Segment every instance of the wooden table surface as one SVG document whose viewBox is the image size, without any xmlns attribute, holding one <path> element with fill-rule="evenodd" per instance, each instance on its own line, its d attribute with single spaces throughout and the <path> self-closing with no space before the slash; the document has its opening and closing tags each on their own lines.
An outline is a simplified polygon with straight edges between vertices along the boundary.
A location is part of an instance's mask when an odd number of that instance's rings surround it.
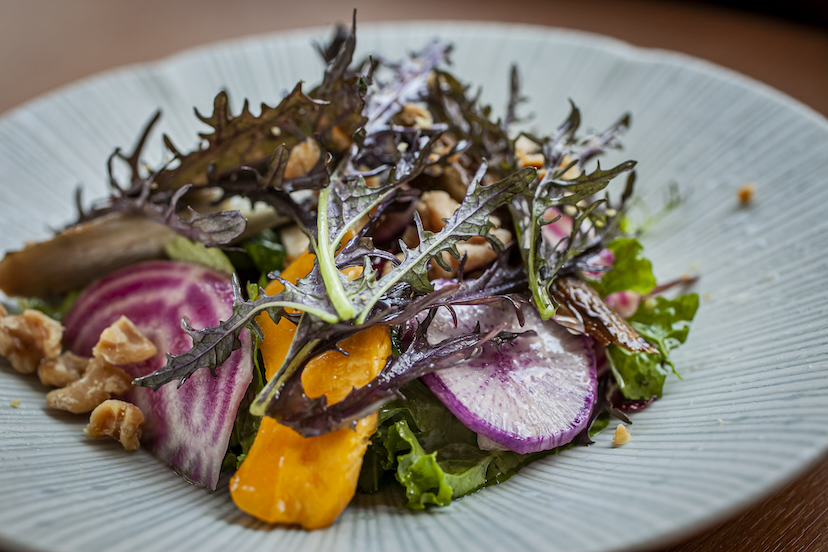
<svg viewBox="0 0 828 552">
<path fill-rule="evenodd" d="M 586 0 L 562 2 L 546 0 L 481 0 L 471 1 L 423 0 L 398 4 L 385 0 L 338 2 L 334 0 L 287 2 L 272 0 L 201 1 L 145 0 L 131 2 L 106 0 L 0 0 L 0 113 L 63 84 L 120 65 L 157 59 L 188 47 L 246 35 L 310 26 L 329 25 L 349 19 L 351 7 L 356 6 L 361 22 L 422 19 L 445 19 L 519 22 L 580 29 L 616 37 L 636 45 L 677 50 L 732 68 L 766 83 L 790 95 L 824 115 L 828 115 L 828 34 L 827 30 L 703 4 L 648 0 Z M 776 494 L 723 522 L 660 552 L 754 551 L 759 552 L 828 550 L 828 457 Z"/>
</svg>

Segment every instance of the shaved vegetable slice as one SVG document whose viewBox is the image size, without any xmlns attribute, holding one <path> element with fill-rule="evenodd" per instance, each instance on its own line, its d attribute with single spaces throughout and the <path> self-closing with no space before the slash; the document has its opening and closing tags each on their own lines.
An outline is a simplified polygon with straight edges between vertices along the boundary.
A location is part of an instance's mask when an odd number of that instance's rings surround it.
<svg viewBox="0 0 828 552">
<path fill-rule="evenodd" d="M 144 362 L 122 367 L 134 378 L 151 373 L 165 364 L 165 353 L 182 353 L 192 348 L 192 339 L 181 327 L 181 319 L 186 316 L 192 326 L 198 328 L 216 324 L 232 314 L 233 296 L 231 282 L 225 274 L 194 264 L 158 261 L 140 264 L 118 271 L 94 283 L 83 292 L 64 320 L 66 342 L 73 352 L 89 357 L 101 331 L 122 316 L 127 316 L 158 349 L 158 354 Z M 227 361 L 215 370 L 217 378 L 206 371 L 196 373 L 179 387 L 170 383 L 157 391 L 134 386 L 124 398 L 140 407 L 146 420 L 142 442 L 145 447 L 191 482 L 215 489 L 239 404 L 252 378 L 252 344 L 248 332 L 241 334 L 242 347 L 232 353 Z"/>
<path fill-rule="evenodd" d="M 487 332 L 499 326 L 510 332 L 532 329 L 537 333 L 501 346 L 499 350 L 492 344 L 483 344 L 483 353 L 461 365 L 429 374 L 422 379 L 448 409 L 469 428 L 497 445 L 521 454 L 546 450 L 569 443 L 586 428 L 597 396 L 597 378 L 594 352 L 585 338 L 573 335 L 553 321 L 543 321 L 535 308 L 526 304 L 523 308 L 526 323 L 521 329 L 513 310 L 478 305 L 456 308 L 458 323 L 455 328 L 451 315 L 444 310 L 435 318 L 429 330 L 429 340 L 434 342 L 453 336 L 471 332 L 479 321 L 482 331 Z"/>
</svg>

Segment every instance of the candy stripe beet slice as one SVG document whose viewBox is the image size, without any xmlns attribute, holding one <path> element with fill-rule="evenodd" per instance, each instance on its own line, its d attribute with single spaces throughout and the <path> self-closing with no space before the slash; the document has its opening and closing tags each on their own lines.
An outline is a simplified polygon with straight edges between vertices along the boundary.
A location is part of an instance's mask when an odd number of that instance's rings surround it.
<svg viewBox="0 0 828 552">
<path fill-rule="evenodd" d="M 485 344 L 481 355 L 466 363 L 425 376 L 423 380 L 448 409 L 469 428 L 500 446 L 518 453 L 527 453 L 546 450 L 568 443 L 586 428 L 597 394 L 597 380 L 594 354 L 589 339 L 571 334 L 553 321 L 542 321 L 536 309 L 524 304 L 525 327 L 520 328 L 514 310 L 482 305 L 457 307 L 458 327 L 454 327 L 450 314 L 442 309 L 429 328 L 429 339 L 432 343 L 458 334 L 471 332 L 479 320 L 483 333 L 505 324 L 505 330 L 516 332 L 534 330 L 538 335 L 531 337 L 522 337 L 498 350 L 490 343 Z"/>
<path fill-rule="evenodd" d="M 195 329 L 217 324 L 231 315 L 233 298 L 231 283 L 226 275 L 194 264 L 159 261 L 139 264 L 116 272 L 90 285 L 81 295 L 64 320 L 66 342 L 74 353 L 89 356 L 101 332 L 122 315 L 127 316 L 158 347 L 158 355 L 144 362 L 123 367 L 132 377 L 144 376 L 164 366 L 166 362 L 165 353 L 181 354 L 192 347 L 192 339 L 180 328 L 181 319 L 186 315 Z M 179 388 L 173 382 L 156 391 L 135 386 L 124 398 L 140 407 L 147 419 L 141 444 L 191 482 L 215 489 L 239 404 L 252 378 L 252 342 L 246 330 L 241 337 L 242 345 L 216 372 L 219 377 L 213 377 L 208 370 L 197 371 Z"/>
</svg>

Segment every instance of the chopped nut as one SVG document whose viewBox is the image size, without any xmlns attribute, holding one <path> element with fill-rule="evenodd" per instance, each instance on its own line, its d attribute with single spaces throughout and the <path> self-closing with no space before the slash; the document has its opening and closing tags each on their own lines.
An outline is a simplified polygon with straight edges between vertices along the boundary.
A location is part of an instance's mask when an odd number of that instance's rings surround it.
<svg viewBox="0 0 828 552">
<path fill-rule="evenodd" d="M 748 205 L 752 200 L 756 189 L 755 185 L 749 183 L 745 183 L 740 186 L 737 191 L 737 195 L 738 199 L 743 206 Z"/>
<path fill-rule="evenodd" d="M 577 178 L 582 174 L 582 170 L 575 164 L 566 171 L 562 176 L 562 180 L 573 180 Z M 568 165 L 573 161 L 569 157 L 565 155 L 562 160 L 559 166 L 559 169 Z"/>
<path fill-rule="evenodd" d="M 545 162 L 545 156 L 541 153 L 525 154 L 520 151 L 516 152 L 517 162 L 519 168 L 529 167 L 542 168 Z"/>
<path fill-rule="evenodd" d="M 334 147 L 339 151 L 344 151 L 350 147 L 351 143 L 351 138 L 338 126 L 334 126 L 331 130 L 331 137 Z"/>
<path fill-rule="evenodd" d="M 305 141 L 298 144 L 291 149 L 287 164 L 285 169 L 284 178 L 288 179 L 297 177 L 308 173 L 316 164 L 320 157 L 320 149 L 314 138 L 307 138 Z"/>
<path fill-rule="evenodd" d="M 44 361 L 40 365 L 37 370 L 38 376 L 42 384 L 61 388 L 79 380 L 85 371 L 90 360 L 89 358 L 79 356 L 69 351 L 65 351 L 58 358 Z"/>
<path fill-rule="evenodd" d="M 613 436 L 612 443 L 615 446 L 619 446 L 623 445 L 627 443 L 631 440 L 631 435 L 629 431 L 623 424 L 619 424 Z"/>
<path fill-rule="evenodd" d="M 296 225 L 292 225 L 281 229 L 280 234 L 281 240 L 286 250 L 286 262 L 290 263 L 308 250 L 310 243 L 308 236 Z"/>
<path fill-rule="evenodd" d="M 139 448 L 144 421 L 144 416 L 140 409 L 134 405 L 120 400 L 106 400 L 95 408 L 91 413 L 89 423 L 84 430 L 85 434 L 93 438 L 111 437 L 119 441 L 126 450 L 135 450 Z"/>
<path fill-rule="evenodd" d="M 417 208 L 423 222 L 425 229 L 434 232 L 439 232 L 446 224 L 443 219 L 449 219 L 459 207 L 460 204 L 452 198 L 447 192 L 441 191 L 426 191 L 421 196 Z"/>
<path fill-rule="evenodd" d="M 482 236 L 465 241 L 459 241 L 456 245 L 461 258 L 466 254 L 466 261 L 464 268 L 466 273 L 485 267 L 494 261 L 498 255 L 490 244 Z M 449 272 L 433 261 L 429 271 L 429 278 L 452 278 L 456 276 L 459 268 L 460 259 L 455 259 L 447 252 L 442 252 L 442 259 L 452 268 Z M 506 246 L 512 241 L 511 232 L 505 229 L 495 228 L 489 231 Z"/>
<path fill-rule="evenodd" d="M 541 145 L 526 136 L 521 134 L 515 141 L 515 148 L 516 154 L 533 154 L 541 152 Z"/>
<path fill-rule="evenodd" d="M 455 201 L 461 202 L 466 194 L 471 178 L 469 171 L 458 162 L 453 162 L 443 170 L 442 174 L 439 179 L 440 186 L 444 188 Z"/>
<path fill-rule="evenodd" d="M 59 323 L 39 311 L 27 309 L 20 315 L 6 315 L 0 316 L 0 356 L 6 356 L 14 369 L 22 373 L 34 373 L 43 359 L 56 359 L 60 352 L 63 329 Z"/>
<path fill-rule="evenodd" d="M 93 356 L 115 365 L 127 365 L 141 362 L 155 356 L 157 352 L 155 345 L 143 335 L 130 319 L 122 315 L 119 319 L 102 332 L 97 343 L 93 349 Z"/>
<path fill-rule="evenodd" d="M 20 407 L 22 403 L 22 399 L 18 398 L 11 400 L 10 405 L 13 408 L 18 408 Z"/>
<path fill-rule="evenodd" d="M 391 272 L 395 266 L 393 262 L 388 261 L 382 266 L 381 276 L 385 276 Z M 395 256 L 401 261 L 405 258 L 403 253 L 397 253 Z"/>
<path fill-rule="evenodd" d="M 61 389 L 54 389 L 46 395 L 46 402 L 49 407 L 74 413 L 90 412 L 97 406 L 114 395 L 123 395 L 131 389 L 131 377 L 121 369 L 99 358 L 93 358 L 89 363 L 82 378 Z"/>
<path fill-rule="evenodd" d="M 410 248 L 413 248 L 419 245 L 419 237 L 416 228 L 413 226 L 407 226 L 403 232 L 401 239 L 406 246 Z"/>
<path fill-rule="evenodd" d="M 409 102 L 404 105 L 402 110 L 395 116 L 395 120 L 400 124 L 407 127 L 414 127 L 422 130 L 426 130 L 432 128 L 434 123 L 433 116 L 429 110 L 426 103 L 422 102 Z"/>
</svg>

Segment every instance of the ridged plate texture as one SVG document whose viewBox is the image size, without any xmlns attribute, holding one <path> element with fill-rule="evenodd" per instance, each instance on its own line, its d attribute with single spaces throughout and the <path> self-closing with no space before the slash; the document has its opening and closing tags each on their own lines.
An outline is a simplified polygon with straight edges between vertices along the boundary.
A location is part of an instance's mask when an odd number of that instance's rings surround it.
<svg viewBox="0 0 828 552">
<path fill-rule="evenodd" d="M 828 121 L 770 88 L 705 62 L 672 53 L 639 49 L 594 35 L 545 28 L 464 23 L 365 25 L 358 34 L 359 53 L 380 51 L 393 60 L 438 35 L 455 42 L 453 70 L 464 80 L 483 85 L 483 98 L 498 108 L 505 106 L 510 63 L 519 63 L 534 120 L 527 125 L 548 132 L 566 117 L 570 97 L 583 109 L 586 127 L 606 128 L 627 110 L 634 118 L 623 152 L 613 152 L 606 164 L 628 158 L 638 159 L 639 196 L 653 212 L 663 205 L 670 182 L 677 182 L 685 202 L 644 236 L 648 252 L 662 280 L 692 272 L 702 275 L 697 288 L 704 298 L 688 342 L 674 358 L 684 381 L 669 377 L 664 399 L 633 417 L 632 442 L 619 449 L 610 448 L 611 430 L 599 435 L 594 446 L 577 448 L 526 467 L 517 477 L 441 508 L 418 513 L 402 508 L 400 495 L 360 496 L 330 529 L 315 532 L 267 527 L 235 509 L 222 481 L 216 494 L 189 485 L 145 452 L 126 453 L 115 443 L 91 441 L 81 431 L 86 421 L 45 410 L 43 386 L 0 365 L 0 548 L 55 551 L 292 550 L 318 551 L 527 550 L 570 551 L 640 550 L 710 523 L 780 486 L 828 449 L 828 219 Z M 0 120 L 0 249 L 19 248 L 25 240 L 42 238 L 75 215 L 70 193 L 81 182 L 89 199 L 105 193 L 105 160 L 115 145 L 130 148 L 144 122 L 160 107 L 163 111 L 162 126 L 179 148 L 195 147 L 200 125 L 191 108 L 210 113 L 215 92 L 226 87 L 237 112 L 244 97 L 273 104 L 300 79 L 318 83 L 322 66 L 310 43 L 328 36 L 327 28 L 253 38 L 190 51 L 154 64 L 123 68 L 70 86 L 13 111 Z M 745 181 L 756 184 L 755 202 L 748 208 L 739 207 L 735 191 Z M 150 161 L 162 159 L 160 133 L 154 134 Z M 15 397 L 23 400 L 16 410 L 8 405 Z"/>
</svg>

